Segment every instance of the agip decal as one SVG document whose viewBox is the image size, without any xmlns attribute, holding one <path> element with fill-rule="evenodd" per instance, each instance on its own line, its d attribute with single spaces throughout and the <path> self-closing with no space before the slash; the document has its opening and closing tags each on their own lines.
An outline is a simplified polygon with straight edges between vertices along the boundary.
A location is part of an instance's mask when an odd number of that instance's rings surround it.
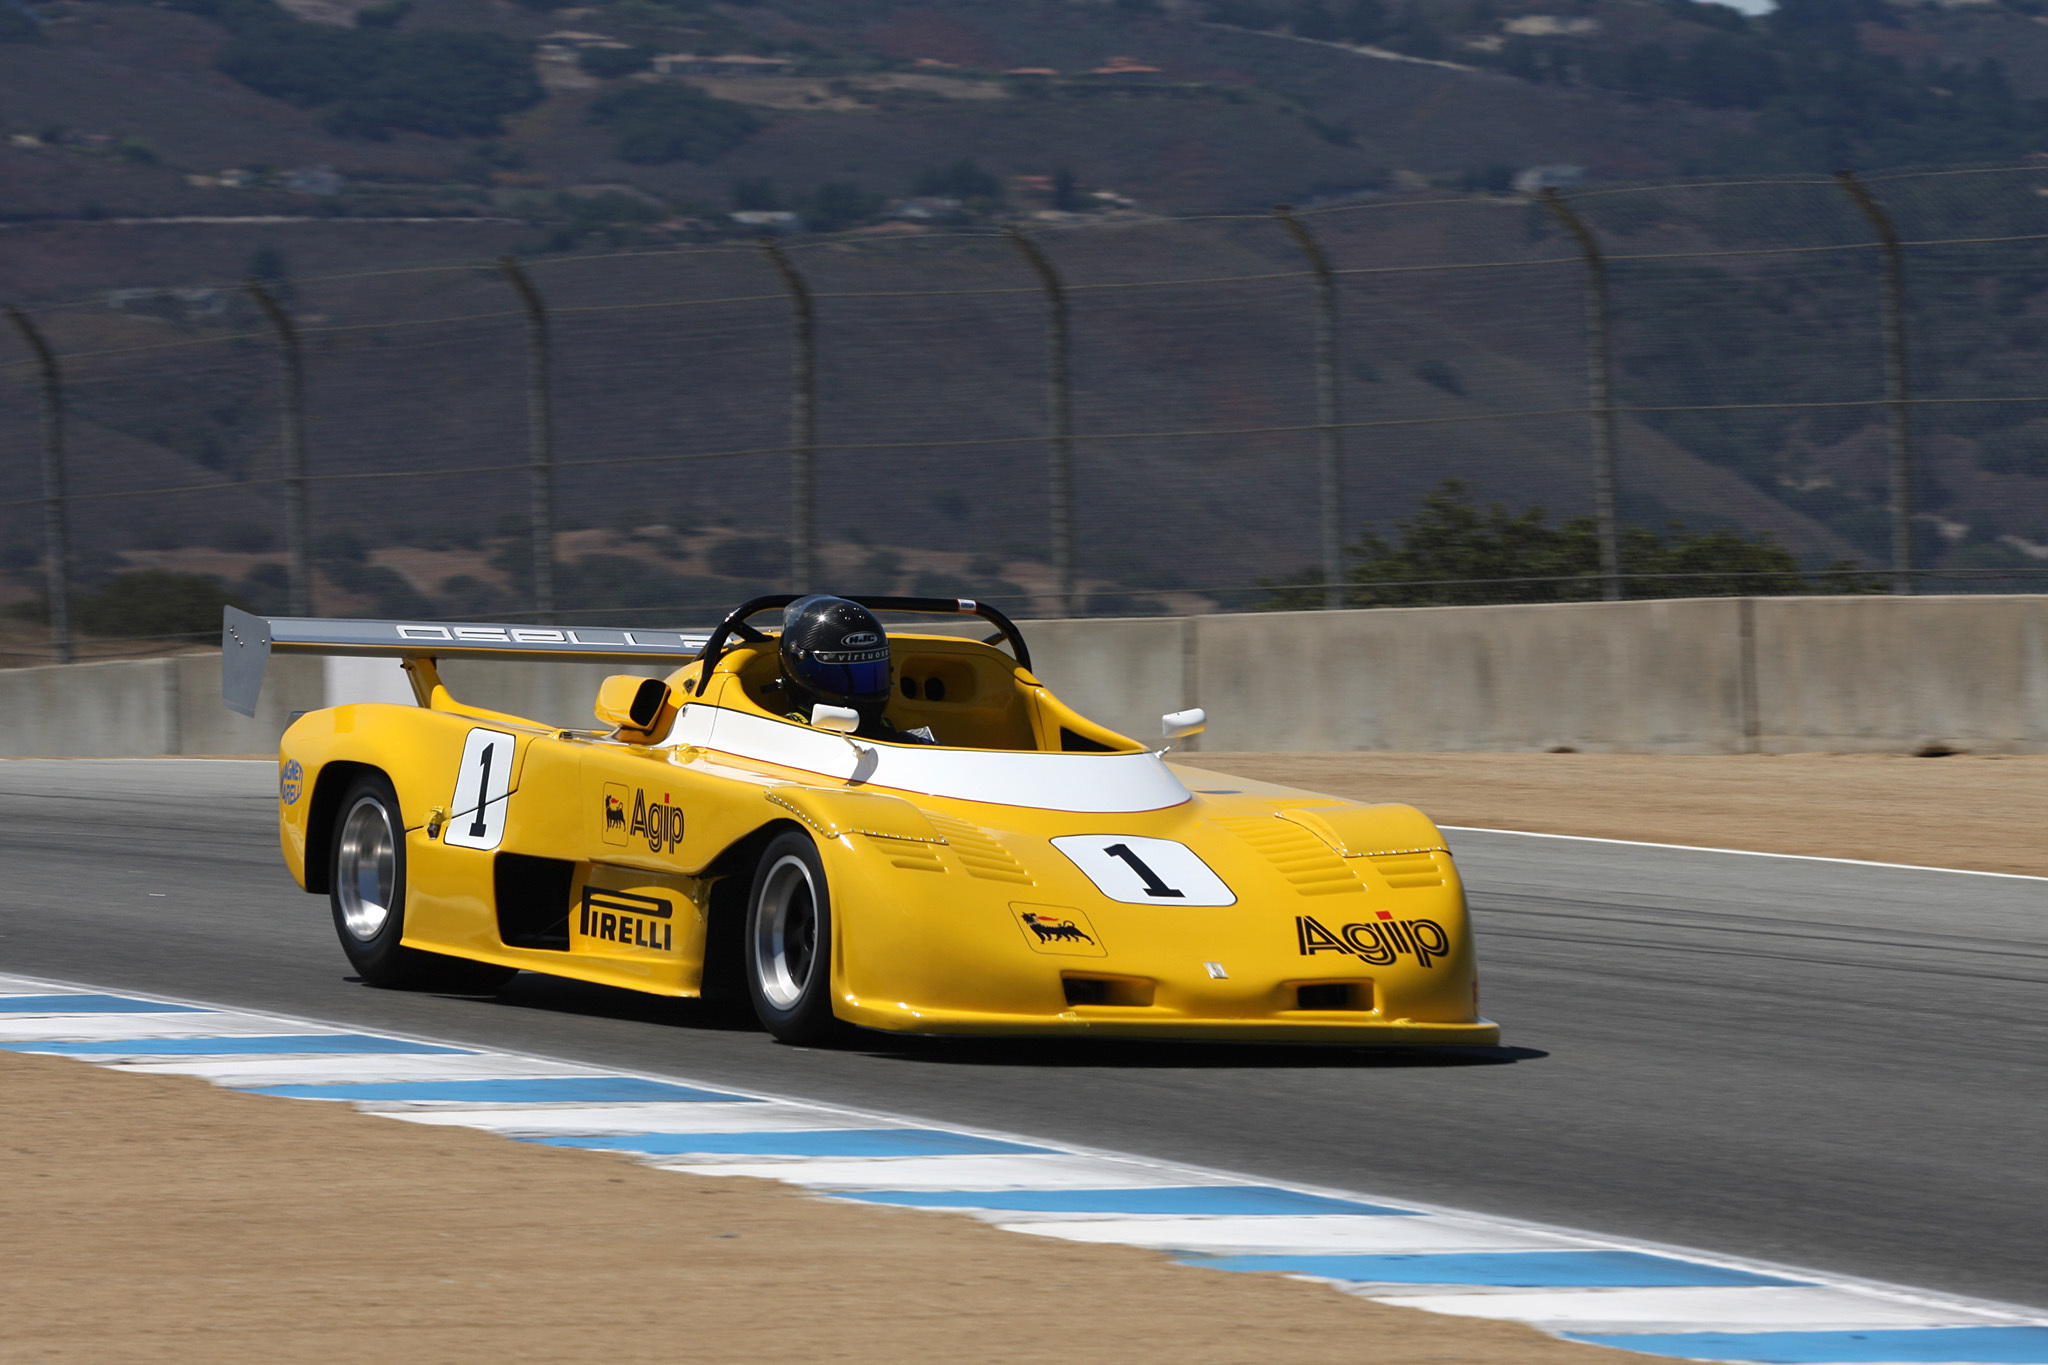
<svg viewBox="0 0 2048 1365">
<path fill-rule="evenodd" d="M 624 847 L 644 841 L 649 851 L 674 853 L 684 836 L 685 818 L 683 808 L 672 803 L 667 792 L 651 800 L 644 788 L 633 788 L 630 798 L 625 784 L 607 782 L 603 787 L 601 818 L 601 838 L 608 844 Z"/>
<path fill-rule="evenodd" d="M 1392 965 L 1404 954 L 1414 957 L 1419 965 L 1425 968 L 1451 952 L 1451 938 L 1439 922 L 1428 919 L 1397 920 L 1388 911 L 1379 911 L 1375 921 L 1344 924 L 1334 932 L 1311 916 L 1296 916 L 1299 954 L 1312 957 L 1325 951 L 1356 956 L 1370 965 Z"/>
</svg>

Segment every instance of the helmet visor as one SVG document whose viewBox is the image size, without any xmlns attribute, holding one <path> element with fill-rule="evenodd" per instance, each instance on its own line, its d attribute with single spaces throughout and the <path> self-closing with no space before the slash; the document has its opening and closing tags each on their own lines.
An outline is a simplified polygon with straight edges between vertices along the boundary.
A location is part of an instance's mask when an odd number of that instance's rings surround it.
<svg viewBox="0 0 2048 1365">
<path fill-rule="evenodd" d="M 885 644 L 878 647 L 814 651 L 810 657 L 803 681 L 821 694 L 855 698 L 885 696 L 889 692 L 891 667 L 890 651 Z"/>
</svg>

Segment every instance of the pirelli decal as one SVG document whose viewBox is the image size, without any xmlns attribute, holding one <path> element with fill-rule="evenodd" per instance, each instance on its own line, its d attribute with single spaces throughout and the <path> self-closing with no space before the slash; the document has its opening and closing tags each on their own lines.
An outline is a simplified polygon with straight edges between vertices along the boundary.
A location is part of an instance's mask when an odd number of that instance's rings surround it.
<svg viewBox="0 0 2048 1365">
<path fill-rule="evenodd" d="M 1299 954 L 1312 957 L 1325 952 L 1352 955 L 1371 965 L 1392 965 L 1403 955 L 1411 956 L 1425 969 L 1451 952 L 1451 938 L 1438 922 L 1428 919 L 1395 919 L 1391 912 L 1379 911 L 1375 921 L 1348 923 L 1333 931 L 1311 916 L 1296 916 Z"/>
<path fill-rule="evenodd" d="M 673 951 L 673 903 L 667 899 L 634 893 L 586 887 L 583 892 L 578 929 L 586 939 L 663 952 Z"/>
</svg>

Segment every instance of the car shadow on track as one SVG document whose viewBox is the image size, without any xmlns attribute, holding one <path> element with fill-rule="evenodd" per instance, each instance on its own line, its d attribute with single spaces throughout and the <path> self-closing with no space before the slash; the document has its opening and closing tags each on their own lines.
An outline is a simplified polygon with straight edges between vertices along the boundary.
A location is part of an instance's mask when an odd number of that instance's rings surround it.
<svg viewBox="0 0 2048 1365">
<path fill-rule="evenodd" d="M 1526 1047 L 1415 1046 L 1314 1046 L 1050 1037 L 1018 1038 L 944 1038 L 907 1037 L 862 1030 L 851 1033 L 836 1049 L 882 1060 L 941 1066 L 998 1066 L 1034 1068 L 1191 1069 L 1325 1069 L 1376 1070 L 1494 1066 L 1544 1059 L 1549 1053 Z M 747 1002 L 665 998 L 617 988 L 524 973 L 487 1000 L 500 1007 L 715 1032 L 762 1033 Z"/>
<path fill-rule="evenodd" d="M 746 1001 L 708 1001 L 656 996 L 619 988 L 524 972 L 487 999 L 490 1003 L 509 1008 L 722 1032 L 762 1032 Z"/>
<path fill-rule="evenodd" d="M 1531 1048 L 1434 1046 L 1399 1047 L 1317 1046 L 1064 1038 L 901 1038 L 863 1032 L 848 1043 L 847 1048 L 877 1058 L 932 1065 L 1078 1068 L 1226 1070 L 1332 1069 L 1365 1070 L 1494 1066 L 1544 1059 L 1550 1054 Z"/>
</svg>

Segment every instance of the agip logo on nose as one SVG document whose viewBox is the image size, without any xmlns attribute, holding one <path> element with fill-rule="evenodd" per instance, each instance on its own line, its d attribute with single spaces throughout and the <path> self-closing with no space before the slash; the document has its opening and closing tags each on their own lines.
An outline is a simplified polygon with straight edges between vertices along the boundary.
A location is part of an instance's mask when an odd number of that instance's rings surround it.
<svg viewBox="0 0 2048 1365">
<path fill-rule="evenodd" d="M 1421 967 L 1430 967 L 1435 959 L 1447 956 L 1451 950 L 1450 936 L 1438 922 L 1429 919 L 1395 920 L 1390 912 L 1378 911 L 1376 921 L 1346 924 L 1334 932 L 1311 916 L 1296 916 L 1299 953 L 1309 957 L 1325 952 L 1353 955 L 1372 965 L 1392 965 L 1403 954 L 1413 956 Z"/>
</svg>

